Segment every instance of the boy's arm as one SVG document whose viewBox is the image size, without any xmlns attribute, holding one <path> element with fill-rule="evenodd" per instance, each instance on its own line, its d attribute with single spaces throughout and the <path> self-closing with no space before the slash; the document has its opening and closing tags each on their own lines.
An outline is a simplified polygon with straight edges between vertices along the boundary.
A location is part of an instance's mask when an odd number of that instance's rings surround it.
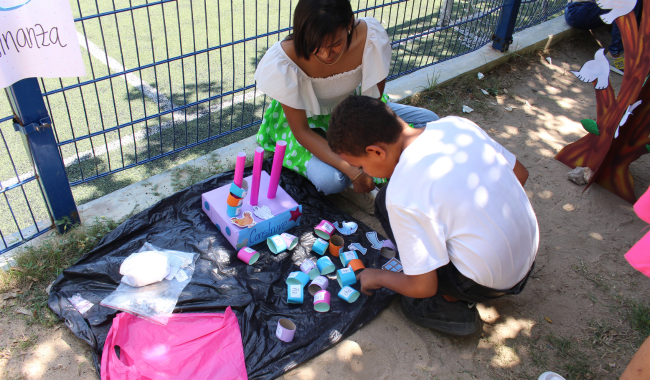
<svg viewBox="0 0 650 380">
<path fill-rule="evenodd" d="M 438 280 L 436 270 L 423 274 L 417 275 L 410 275 L 384 270 L 368 268 L 364 270 L 357 275 L 357 279 L 361 284 L 361 292 L 367 295 L 372 295 L 371 290 L 378 289 L 385 287 L 390 289 L 405 296 L 413 298 L 427 298 L 435 295 L 438 287 Z"/>
<path fill-rule="evenodd" d="M 515 166 L 513 170 L 517 178 L 523 187 L 524 187 L 525 184 L 529 175 L 529 173 L 527 170 L 520 161 L 516 160 Z"/>
</svg>

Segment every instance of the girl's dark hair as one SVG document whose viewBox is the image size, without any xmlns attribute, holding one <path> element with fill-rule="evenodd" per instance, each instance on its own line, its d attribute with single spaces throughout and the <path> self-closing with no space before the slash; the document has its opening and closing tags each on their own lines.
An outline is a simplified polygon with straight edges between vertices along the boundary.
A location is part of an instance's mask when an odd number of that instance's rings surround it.
<svg viewBox="0 0 650 380">
<path fill-rule="evenodd" d="M 324 39 L 333 35 L 341 28 L 347 29 L 352 22 L 352 31 L 354 31 L 355 26 L 353 21 L 354 14 L 349 0 L 299 0 L 294 12 L 293 25 L 293 32 L 285 39 L 294 41 L 294 47 L 297 57 L 309 60 L 312 53 L 326 47 L 321 45 Z M 346 52 L 349 48 L 352 37 L 352 33 L 347 34 L 347 45 Z"/>
</svg>

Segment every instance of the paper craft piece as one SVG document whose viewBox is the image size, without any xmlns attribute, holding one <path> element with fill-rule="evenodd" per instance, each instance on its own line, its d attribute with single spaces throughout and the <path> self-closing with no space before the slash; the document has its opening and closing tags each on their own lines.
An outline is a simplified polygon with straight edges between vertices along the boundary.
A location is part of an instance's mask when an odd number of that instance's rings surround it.
<svg viewBox="0 0 650 380">
<path fill-rule="evenodd" d="M 267 239 L 267 244 L 269 248 L 274 254 L 278 254 L 286 250 L 287 246 L 285 240 L 279 235 L 275 235 L 268 238 Z"/>
<path fill-rule="evenodd" d="M 253 265 L 259 258 L 259 253 L 251 248 L 247 247 L 244 247 L 238 252 L 237 257 L 249 265 Z"/>
<path fill-rule="evenodd" d="M 595 0 L 598 7 L 604 10 L 611 9 L 611 11 L 605 14 L 600 15 L 600 18 L 607 24 L 612 24 L 617 18 L 625 15 L 633 11 L 637 0 Z"/>
<path fill-rule="evenodd" d="M 477 75 L 478 79 L 481 80 L 484 78 L 484 74 L 483 74 L 480 72 L 478 72 Z"/>
<path fill-rule="evenodd" d="M 276 331 L 276 337 L 282 341 L 287 342 L 287 343 L 292 342 L 297 328 L 294 322 L 288 319 L 283 318 L 278 321 L 278 325 Z"/>
<path fill-rule="evenodd" d="M 86 74 L 72 12 L 70 2 L 66 0 L 0 0 L 0 36 L 3 40 L 0 44 L 0 88 L 5 88 L 22 79 L 34 77 L 54 78 L 59 77 L 82 77 Z"/>
<path fill-rule="evenodd" d="M 243 201 L 243 199 L 237 197 L 230 193 L 228 195 L 227 202 L 228 206 L 232 206 L 232 207 L 236 208 L 242 205 Z"/>
<path fill-rule="evenodd" d="M 287 233 L 283 233 L 280 235 L 285 242 L 288 250 L 292 250 L 293 249 L 297 246 L 298 242 L 298 238 L 295 236 Z"/>
<path fill-rule="evenodd" d="M 330 310 L 330 293 L 326 290 L 321 290 L 316 292 L 314 296 L 314 307 L 315 311 L 320 312 L 326 312 Z"/>
<path fill-rule="evenodd" d="M 345 222 L 345 221 L 341 223 L 340 227 L 338 222 L 333 223 L 334 226 L 340 233 L 344 235 L 348 235 L 352 234 L 356 232 L 358 228 L 358 224 L 354 222 Z"/>
<path fill-rule="evenodd" d="M 546 57 L 546 61 L 547 61 L 549 65 L 552 65 L 552 58 L 550 57 Z"/>
<path fill-rule="evenodd" d="M 384 240 L 380 240 L 376 231 L 371 231 L 366 233 L 367 238 L 371 244 L 373 249 L 380 250 L 383 246 L 383 244 Z"/>
<path fill-rule="evenodd" d="M 340 291 L 339 290 L 338 297 L 350 303 L 354 302 L 359 298 L 360 294 L 359 292 L 352 288 L 348 286 L 344 286 Z"/>
<path fill-rule="evenodd" d="M 253 218 L 252 213 L 249 211 L 245 211 L 242 216 L 243 217 L 239 218 L 234 217 L 230 219 L 232 223 L 238 226 L 243 228 L 246 227 L 251 228 L 256 225 L 256 223 Z"/>
<path fill-rule="evenodd" d="M 352 259 L 354 260 L 350 260 L 348 264 L 348 268 L 351 268 L 355 273 L 360 270 L 365 269 L 365 265 L 363 263 L 360 259 Z"/>
<path fill-rule="evenodd" d="M 348 268 L 344 268 L 337 271 L 337 280 L 340 286 L 343 287 L 356 283 L 356 277 L 352 269 Z"/>
<path fill-rule="evenodd" d="M 329 251 L 333 256 L 338 257 L 340 253 L 342 250 L 344 244 L 344 240 L 341 236 L 335 235 L 334 235 L 330 238 L 329 247 Z"/>
<path fill-rule="evenodd" d="M 318 254 L 322 256 L 328 248 L 329 244 L 329 242 L 323 239 L 319 238 L 314 242 L 312 246 L 312 250 Z"/>
<path fill-rule="evenodd" d="M 253 209 L 254 214 L 259 218 L 263 220 L 267 220 L 273 218 L 274 216 L 271 211 L 271 210 L 268 206 L 264 205 L 265 206 L 254 206 Z"/>
<path fill-rule="evenodd" d="M 283 162 L 284 160 L 287 143 L 282 140 L 276 142 L 275 152 L 273 160 L 271 176 L 267 194 L 267 199 L 273 199 L 276 197 L 277 189 L 279 185 L 279 181 Z"/>
<path fill-rule="evenodd" d="M 466 105 L 463 105 L 462 108 L 462 112 L 466 113 L 470 113 L 474 111 L 475 110 L 470 107 Z"/>
<path fill-rule="evenodd" d="M 288 285 L 287 302 L 290 304 L 302 304 L 304 300 L 304 295 L 303 286 L 301 285 Z"/>
<path fill-rule="evenodd" d="M 619 132 L 620 127 L 624 125 L 630 115 L 632 115 L 632 111 L 639 106 L 642 102 L 642 100 L 640 100 L 634 103 L 635 104 L 630 105 L 624 114 L 617 128 L 615 133 L 614 138 L 618 138 Z"/>
<path fill-rule="evenodd" d="M 401 262 L 395 258 L 391 258 L 387 263 L 382 266 L 382 269 L 395 272 L 401 272 L 403 269 Z"/>
<path fill-rule="evenodd" d="M 260 183 L 261 179 L 261 174 L 264 155 L 264 149 L 261 147 L 256 147 L 254 155 L 253 173 L 252 175 L 253 177 L 250 201 L 251 206 L 257 206 L 258 204 Z M 261 218 L 265 220 L 270 218 Z"/>
<path fill-rule="evenodd" d="M 308 274 L 311 280 L 315 279 L 316 277 L 320 276 L 320 273 L 316 265 L 312 260 L 305 260 L 300 266 L 301 271 L 304 273 Z"/>
<path fill-rule="evenodd" d="M 230 193 L 236 197 L 241 199 L 245 198 L 248 192 L 248 182 L 242 179 L 242 185 L 240 186 L 236 184 L 233 182 L 230 187 Z"/>
<path fill-rule="evenodd" d="M 382 247 L 380 251 L 380 252 L 382 256 L 390 259 L 396 256 L 396 249 L 394 245 L 390 239 L 389 239 L 382 241 Z"/>
<path fill-rule="evenodd" d="M 234 177 L 234 184 L 239 187 L 242 187 L 243 174 L 244 172 L 246 157 L 246 153 L 244 152 L 239 152 L 237 155 L 236 159 L 236 163 Z"/>
<path fill-rule="evenodd" d="M 329 240 L 334 230 L 334 226 L 331 222 L 324 220 L 323 220 L 315 227 L 315 231 L 316 235 L 323 239 L 328 240 Z"/>
<path fill-rule="evenodd" d="M 364 255 L 366 254 L 367 250 L 367 249 L 363 247 L 360 243 L 353 243 L 348 246 L 348 248 L 351 250 L 355 250 L 360 252 Z"/>
<path fill-rule="evenodd" d="M 358 254 L 357 256 L 356 251 L 349 251 L 341 253 L 340 258 L 341 262 L 343 266 L 347 266 L 350 261 L 356 259 L 358 259 Z"/>
<path fill-rule="evenodd" d="M 325 256 L 326 257 L 322 257 L 317 260 L 317 266 L 321 275 L 324 275 L 332 273 L 336 270 L 335 266 L 332 262 L 329 257 Z"/>
<path fill-rule="evenodd" d="M 578 79 L 584 82 L 588 83 L 598 80 L 595 89 L 599 90 L 607 88 L 609 84 L 609 72 L 610 74 L 609 62 L 605 56 L 604 49 L 601 48 L 596 52 L 593 60 L 586 62 L 578 72 L 574 71 L 571 71 Z"/>
<path fill-rule="evenodd" d="M 307 285 L 310 279 L 309 276 L 301 271 L 295 271 L 297 272 L 292 272 L 288 277 L 286 281 L 287 286 L 288 285 L 299 285 L 303 286 L 303 287 Z"/>
<path fill-rule="evenodd" d="M 329 281 L 328 280 L 325 276 L 317 276 L 310 284 L 309 283 L 308 290 L 311 295 L 315 295 L 318 291 L 327 289 Z"/>
</svg>

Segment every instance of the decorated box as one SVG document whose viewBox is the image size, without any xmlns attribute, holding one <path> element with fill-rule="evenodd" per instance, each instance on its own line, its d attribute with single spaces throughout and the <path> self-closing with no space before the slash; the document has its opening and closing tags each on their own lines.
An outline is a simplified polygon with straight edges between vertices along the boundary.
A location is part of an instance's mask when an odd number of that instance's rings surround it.
<svg viewBox="0 0 650 380">
<path fill-rule="evenodd" d="M 251 192 L 248 192 L 242 200 L 238 216 L 231 218 L 227 213 L 228 204 L 227 202 L 232 184 L 230 183 L 202 195 L 202 208 L 216 227 L 237 250 L 246 246 L 250 247 L 261 242 L 265 242 L 268 237 L 281 233 L 299 224 L 302 213 L 302 207 L 278 185 L 275 199 L 268 199 L 267 194 L 270 183 L 270 177 L 265 171 L 261 171 L 257 208 L 268 207 L 273 216 L 265 220 L 258 216 L 250 202 Z M 253 176 L 243 178 L 248 184 L 252 184 Z M 249 225 L 242 228 L 238 225 Z M 258 211 L 257 214 L 264 215 Z"/>
</svg>

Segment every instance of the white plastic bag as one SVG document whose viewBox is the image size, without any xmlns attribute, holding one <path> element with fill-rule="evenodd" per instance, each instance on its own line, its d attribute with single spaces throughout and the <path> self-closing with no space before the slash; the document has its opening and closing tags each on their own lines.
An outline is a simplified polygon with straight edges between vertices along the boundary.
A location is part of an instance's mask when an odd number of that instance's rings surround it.
<svg viewBox="0 0 650 380">
<path fill-rule="evenodd" d="M 123 276 L 121 281 L 126 284 L 133 287 L 139 287 L 162 281 L 170 274 L 170 261 L 168 255 L 163 252 L 153 251 L 135 252 L 125 259 L 120 267 L 120 272 Z"/>
</svg>

